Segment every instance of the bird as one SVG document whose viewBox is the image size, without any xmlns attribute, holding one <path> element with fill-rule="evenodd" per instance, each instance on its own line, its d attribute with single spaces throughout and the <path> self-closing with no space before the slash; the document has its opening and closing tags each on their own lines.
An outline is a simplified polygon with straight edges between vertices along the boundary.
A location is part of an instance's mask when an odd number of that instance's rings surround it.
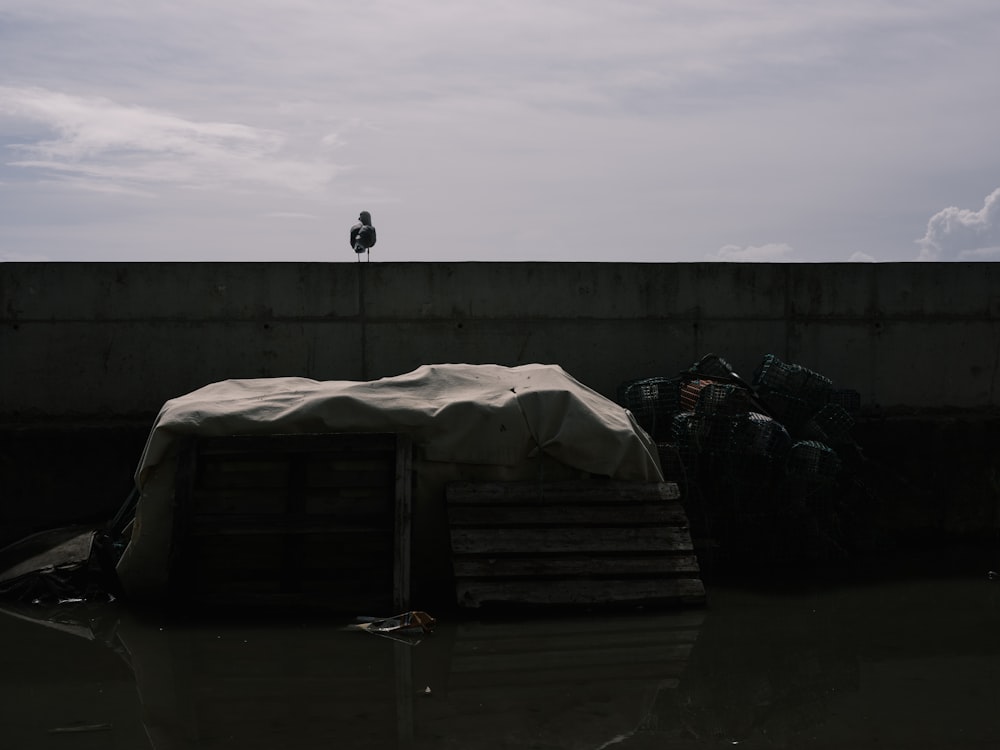
<svg viewBox="0 0 1000 750">
<path fill-rule="evenodd" d="M 360 212 L 357 223 L 352 226 L 350 232 L 350 242 L 351 246 L 357 255 L 359 263 L 361 254 L 367 253 L 370 262 L 370 249 L 376 242 L 376 231 L 371 221 L 371 214 L 366 210 Z"/>
</svg>

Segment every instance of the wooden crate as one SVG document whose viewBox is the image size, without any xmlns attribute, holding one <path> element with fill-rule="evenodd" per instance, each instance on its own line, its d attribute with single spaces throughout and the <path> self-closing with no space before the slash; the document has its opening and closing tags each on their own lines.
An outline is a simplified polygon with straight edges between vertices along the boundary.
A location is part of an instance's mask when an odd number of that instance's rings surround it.
<svg viewBox="0 0 1000 750">
<path fill-rule="evenodd" d="M 705 595 L 683 507 L 676 484 L 587 480 L 566 482 L 452 483 L 446 493 L 458 604 L 474 608 L 489 604 L 567 605 L 702 603 Z"/>
<path fill-rule="evenodd" d="M 171 561 L 171 591 L 174 598 L 224 604 L 310 604 L 357 614 L 403 611 L 409 607 L 411 448 L 409 437 L 391 434 L 296 434 L 284 435 L 210 437 L 187 440 L 180 453 L 177 472 L 174 544 Z"/>
</svg>

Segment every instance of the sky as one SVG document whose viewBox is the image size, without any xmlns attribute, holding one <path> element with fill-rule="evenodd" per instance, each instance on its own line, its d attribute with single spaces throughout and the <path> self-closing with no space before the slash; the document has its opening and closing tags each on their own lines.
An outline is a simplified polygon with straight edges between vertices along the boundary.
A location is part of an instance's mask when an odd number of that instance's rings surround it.
<svg viewBox="0 0 1000 750">
<path fill-rule="evenodd" d="M 0 0 L 0 261 L 356 261 L 347 236 L 361 209 L 370 211 L 379 236 L 371 261 L 882 262 L 1000 260 L 1000 3 L 995 0 L 487 0 L 280 0 Z"/>
</svg>

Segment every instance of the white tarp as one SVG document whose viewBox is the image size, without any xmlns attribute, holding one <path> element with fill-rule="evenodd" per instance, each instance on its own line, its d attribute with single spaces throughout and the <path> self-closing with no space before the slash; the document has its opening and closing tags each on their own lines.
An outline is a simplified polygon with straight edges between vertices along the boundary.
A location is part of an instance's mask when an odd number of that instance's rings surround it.
<svg viewBox="0 0 1000 750">
<path fill-rule="evenodd" d="M 511 368 L 495 365 L 425 365 L 409 373 L 373 381 L 319 381 L 294 377 L 222 381 L 166 402 L 154 424 L 135 476 L 140 495 L 131 541 L 118 566 L 118 574 L 129 593 L 159 589 L 165 582 L 172 524 L 173 478 L 176 465 L 176 439 L 186 435 L 206 436 L 342 432 L 386 432 L 410 434 L 414 445 L 416 473 L 428 462 L 444 465 L 476 465 L 496 475 L 518 477 L 519 469 L 545 457 L 574 470 L 625 480 L 663 482 L 655 445 L 626 410 L 575 380 L 558 366 L 534 364 Z"/>
</svg>

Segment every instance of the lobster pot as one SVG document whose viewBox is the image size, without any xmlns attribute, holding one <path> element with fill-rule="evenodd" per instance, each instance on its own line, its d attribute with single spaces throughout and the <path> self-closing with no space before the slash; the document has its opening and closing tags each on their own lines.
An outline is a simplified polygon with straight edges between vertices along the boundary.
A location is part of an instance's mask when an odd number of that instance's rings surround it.
<svg viewBox="0 0 1000 750">
<path fill-rule="evenodd" d="M 785 425 L 790 432 L 797 434 L 817 410 L 817 405 L 796 396 L 779 391 L 774 391 L 761 387 L 758 391 L 759 400 L 775 419 Z"/>
<path fill-rule="evenodd" d="M 804 433 L 811 439 L 833 446 L 852 444 L 853 440 L 851 431 L 855 423 L 850 414 L 841 405 L 830 403 L 820 408 L 807 422 L 803 429 Z"/>
<path fill-rule="evenodd" d="M 732 453 L 732 435 L 738 420 L 734 417 L 718 415 L 712 416 L 696 414 L 696 434 L 697 444 L 700 452 L 718 458 L 726 458 Z"/>
<path fill-rule="evenodd" d="M 788 455 L 792 443 L 792 439 L 782 424 L 762 414 L 751 412 L 736 420 L 733 428 L 730 452 L 735 465 L 756 465 L 770 467 L 783 464 Z"/>
<path fill-rule="evenodd" d="M 765 390 L 787 394 L 817 405 L 826 403 L 832 390 L 832 380 L 822 375 L 797 364 L 786 364 L 772 354 L 767 354 L 754 374 L 753 384 Z"/>
<path fill-rule="evenodd" d="M 672 443 L 675 447 L 677 456 L 691 482 L 695 480 L 700 464 L 699 458 L 698 435 L 699 420 L 693 412 L 680 412 L 673 417 L 672 424 Z"/>
<path fill-rule="evenodd" d="M 743 487 L 770 488 L 779 475 L 791 445 L 791 438 L 781 424 L 764 415 L 750 412 L 733 419 L 729 445 L 721 468 L 728 481 L 736 489 Z"/>
<path fill-rule="evenodd" d="M 791 446 L 786 467 L 787 474 L 790 479 L 804 481 L 809 484 L 815 484 L 819 485 L 832 483 L 839 473 L 841 462 L 835 451 L 825 444 L 818 441 L 806 440 L 796 442 Z"/>
<path fill-rule="evenodd" d="M 688 469 L 682 457 L 681 451 L 676 444 L 667 442 L 659 442 L 656 445 L 661 467 L 665 480 L 675 482 L 683 486 L 686 482 L 686 474 Z"/>
<path fill-rule="evenodd" d="M 750 455 L 766 457 L 773 461 L 783 461 L 787 455 L 792 443 L 790 436 L 783 425 L 767 416 L 754 412 L 748 412 L 737 424 L 733 434 L 735 452 L 744 455 Z"/>
<path fill-rule="evenodd" d="M 629 382 L 621 388 L 619 394 L 619 402 L 631 412 L 640 426 L 656 440 L 666 440 L 670 438 L 673 417 L 680 409 L 680 381 L 675 378 L 663 378 L 656 377 Z"/>
<path fill-rule="evenodd" d="M 735 372 L 729 363 L 721 357 L 713 353 L 706 355 L 690 368 L 690 372 L 704 377 L 711 378 L 729 379 L 735 376 Z"/>
<path fill-rule="evenodd" d="M 695 413 L 702 416 L 737 416 L 747 413 L 750 409 L 750 394 L 747 389 L 733 384 L 710 382 L 700 389 L 695 407 Z"/>
</svg>

